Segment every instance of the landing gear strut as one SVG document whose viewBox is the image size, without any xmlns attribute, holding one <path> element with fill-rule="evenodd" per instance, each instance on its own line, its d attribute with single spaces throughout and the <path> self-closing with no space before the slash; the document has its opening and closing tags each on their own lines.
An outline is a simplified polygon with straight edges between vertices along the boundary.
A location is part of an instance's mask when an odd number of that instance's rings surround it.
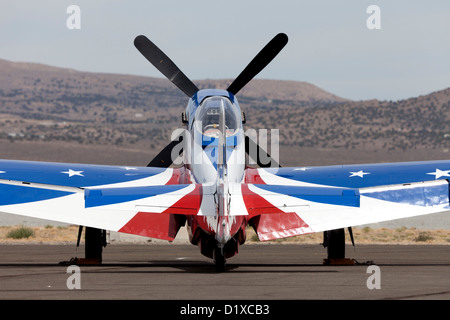
<svg viewBox="0 0 450 320">
<path fill-rule="evenodd" d="M 213 260 L 215 264 L 217 273 L 218 272 L 222 272 L 225 270 L 225 266 L 226 260 L 223 253 L 223 249 L 218 247 L 217 246 L 214 250 L 213 256 Z"/>
<path fill-rule="evenodd" d="M 336 265 L 350 265 L 354 264 L 354 260 L 345 258 L 345 229 L 336 229 L 334 230 L 329 230 L 324 232 L 324 237 L 323 246 L 327 248 L 327 259 L 324 259 L 323 263 L 329 265 L 329 264 Z M 353 236 L 351 229 L 349 228 L 350 233 L 353 245 L 354 245 Z"/>
</svg>

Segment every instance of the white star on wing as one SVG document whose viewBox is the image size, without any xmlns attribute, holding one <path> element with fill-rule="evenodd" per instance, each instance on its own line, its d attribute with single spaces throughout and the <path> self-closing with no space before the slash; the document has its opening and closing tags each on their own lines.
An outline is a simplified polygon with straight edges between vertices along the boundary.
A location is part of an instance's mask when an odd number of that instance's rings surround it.
<svg viewBox="0 0 450 320">
<path fill-rule="evenodd" d="M 449 177 L 450 175 L 450 170 L 445 170 L 443 171 L 439 169 L 435 169 L 437 170 L 434 172 L 426 173 L 430 175 L 435 175 L 435 179 L 439 179 L 441 177 L 446 176 L 444 177 Z"/>
<path fill-rule="evenodd" d="M 71 169 L 67 170 L 69 171 L 61 172 L 62 173 L 68 174 L 69 177 L 71 177 L 75 175 L 78 176 L 85 176 L 81 173 L 84 171 L 75 171 Z"/>
<path fill-rule="evenodd" d="M 352 174 L 348 177 L 353 177 L 357 176 L 363 178 L 365 174 L 366 175 L 371 173 L 365 172 L 362 170 L 361 170 L 357 172 L 349 172 Z"/>
<path fill-rule="evenodd" d="M 127 171 L 132 170 L 139 170 L 137 168 L 133 167 L 129 167 L 125 166 L 127 167 L 121 167 Z"/>
</svg>

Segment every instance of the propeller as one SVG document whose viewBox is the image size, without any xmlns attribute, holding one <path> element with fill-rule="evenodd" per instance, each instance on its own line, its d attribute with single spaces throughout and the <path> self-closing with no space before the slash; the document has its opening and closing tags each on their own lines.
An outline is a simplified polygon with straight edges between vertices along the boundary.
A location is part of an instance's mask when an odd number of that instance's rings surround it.
<svg viewBox="0 0 450 320">
<path fill-rule="evenodd" d="M 199 90 L 195 84 L 177 67 L 171 59 L 152 42 L 146 37 L 141 35 L 140 35 L 135 38 L 134 43 L 135 46 L 147 60 L 151 63 L 167 78 L 182 91 L 189 97 L 192 97 Z"/>
<path fill-rule="evenodd" d="M 160 72 L 189 97 L 192 97 L 199 89 L 175 64 L 168 56 L 144 35 L 138 35 L 134 41 L 134 45 L 147 60 L 157 68 Z M 229 86 L 227 91 L 235 95 L 274 59 L 287 43 L 288 39 L 287 35 L 283 33 L 279 33 L 260 51 L 239 75 Z M 166 167 L 170 166 L 172 162 L 170 157 L 173 148 L 178 145 L 179 141 L 173 141 L 156 156 L 147 166 Z M 256 144 L 258 152 L 257 162 L 261 166 L 259 155 L 265 155 L 271 159 L 270 165 L 274 160 L 261 148 L 253 140 L 246 137 L 246 152 Z M 82 228 L 79 229 L 78 244 L 80 240 Z M 274 166 L 280 166 L 277 162 Z"/>
<path fill-rule="evenodd" d="M 227 91 L 231 92 L 234 96 L 238 92 L 250 81 L 272 61 L 275 57 L 284 47 L 287 43 L 288 39 L 287 35 L 283 33 L 279 33 L 263 48 L 247 66 L 240 74 L 231 84 L 228 88 Z"/>
<path fill-rule="evenodd" d="M 138 35 L 134 41 L 134 45 L 148 61 L 154 65 L 160 72 L 189 97 L 192 97 L 199 89 L 174 63 L 168 56 L 144 35 Z M 227 90 L 235 95 L 250 81 L 272 61 L 284 47 L 288 41 L 287 35 L 283 33 L 279 33 L 263 48 L 230 85 Z"/>
</svg>

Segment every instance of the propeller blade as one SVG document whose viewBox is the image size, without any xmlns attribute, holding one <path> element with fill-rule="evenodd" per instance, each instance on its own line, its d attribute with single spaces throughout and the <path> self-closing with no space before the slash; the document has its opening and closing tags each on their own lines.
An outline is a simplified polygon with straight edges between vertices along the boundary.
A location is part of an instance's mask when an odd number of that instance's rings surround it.
<svg viewBox="0 0 450 320">
<path fill-rule="evenodd" d="M 192 97 L 199 90 L 195 84 L 175 65 L 173 61 L 152 42 L 146 37 L 141 35 L 140 35 L 135 38 L 134 43 L 135 46 L 147 60 L 151 63 L 167 78 L 182 91 L 189 97 Z"/>
<path fill-rule="evenodd" d="M 226 89 L 234 95 L 238 92 L 250 81 L 272 61 L 275 57 L 283 48 L 287 44 L 288 40 L 287 35 L 283 33 L 279 33 L 263 48 L 247 66 L 228 88 Z"/>
<path fill-rule="evenodd" d="M 171 141 L 157 156 L 155 156 L 147 166 L 148 167 L 154 167 L 167 168 L 172 164 L 175 159 L 172 159 L 172 152 L 173 148 L 183 141 L 183 135 L 179 135 L 178 140 Z M 179 156 L 181 153 L 182 148 L 180 151 L 179 149 Z"/>
<path fill-rule="evenodd" d="M 270 155 L 251 138 L 247 135 L 245 135 L 245 151 L 253 161 L 255 161 L 258 166 L 259 167 L 263 168 L 274 167 L 281 167 L 281 165 L 274 160 Z M 261 160 L 264 159 L 268 159 L 267 163 L 263 163 Z M 253 158 L 256 157 L 256 159 Z"/>
</svg>

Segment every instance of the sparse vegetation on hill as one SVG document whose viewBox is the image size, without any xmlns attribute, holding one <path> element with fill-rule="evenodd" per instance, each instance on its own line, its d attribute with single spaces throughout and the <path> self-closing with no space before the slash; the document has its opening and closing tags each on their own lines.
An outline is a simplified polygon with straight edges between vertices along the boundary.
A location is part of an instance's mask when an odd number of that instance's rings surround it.
<svg viewBox="0 0 450 320">
<path fill-rule="evenodd" d="M 52 67 L 36 64 L 11 62 L 0 59 L 0 140 L 15 143 L 33 142 L 37 145 L 44 143 L 57 143 L 84 146 L 99 146 L 112 148 L 132 148 L 136 150 L 151 150 L 155 153 L 168 143 L 173 130 L 181 126 L 180 115 L 186 105 L 186 97 L 167 80 L 134 76 L 90 73 Z M 441 156 L 448 152 L 450 143 L 450 88 L 424 96 L 398 101 L 349 101 L 336 96 L 308 83 L 287 81 L 260 80 L 255 79 L 239 93 L 238 98 L 241 106 L 247 117 L 247 128 L 279 129 L 281 146 L 302 154 L 304 149 L 331 150 L 335 156 L 342 151 L 350 152 L 370 149 L 377 152 L 421 152 L 425 150 L 435 150 Z M 226 88 L 231 80 L 205 80 L 196 82 L 200 88 Z"/>
</svg>

